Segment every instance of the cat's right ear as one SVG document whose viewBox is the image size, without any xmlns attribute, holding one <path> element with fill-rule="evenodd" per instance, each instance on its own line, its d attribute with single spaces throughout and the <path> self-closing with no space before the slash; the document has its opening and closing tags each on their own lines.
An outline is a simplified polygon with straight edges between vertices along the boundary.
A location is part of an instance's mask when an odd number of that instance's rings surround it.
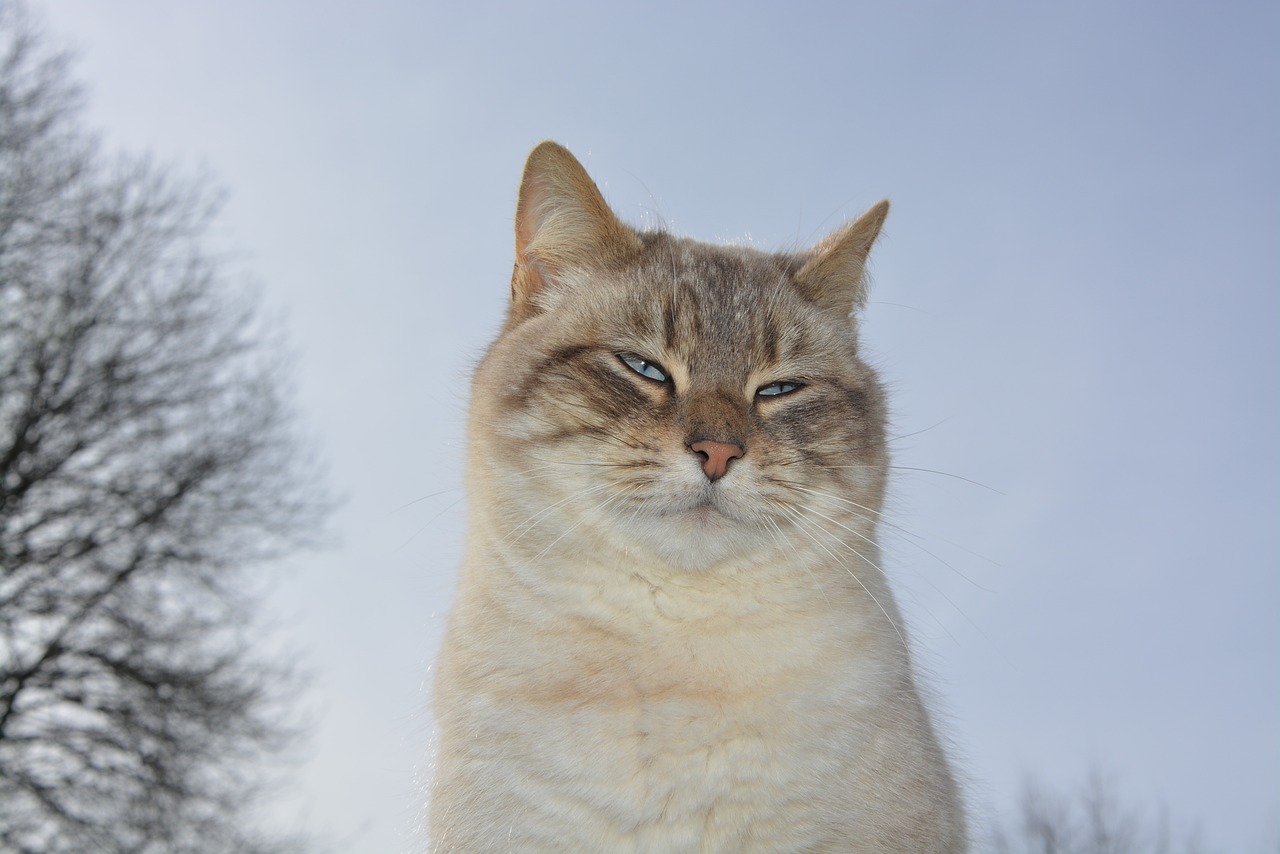
<svg viewBox="0 0 1280 854">
<path fill-rule="evenodd" d="M 634 231 L 617 219 L 586 171 L 568 150 L 553 141 L 543 141 L 531 152 L 525 166 L 520 188 L 515 224 L 516 256 L 512 282 L 512 310 L 518 316 L 528 316 L 544 309 L 555 289 L 570 272 L 606 268 L 619 265 L 638 252 L 642 246 Z"/>
</svg>

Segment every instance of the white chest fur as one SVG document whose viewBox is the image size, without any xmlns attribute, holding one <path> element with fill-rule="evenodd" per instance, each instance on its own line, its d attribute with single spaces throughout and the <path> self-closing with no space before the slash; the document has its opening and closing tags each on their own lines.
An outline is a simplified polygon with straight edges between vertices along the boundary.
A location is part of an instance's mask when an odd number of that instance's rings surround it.
<svg viewBox="0 0 1280 854">
<path fill-rule="evenodd" d="M 609 618 L 600 599 L 583 606 L 594 617 L 540 617 L 536 603 L 523 601 L 518 614 L 482 585 L 463 594 L 450 628 L 449 654 L 440 660 L 438 712 L 443 728 L 468 736 L 442 748 L 434 824 L 439 850 L 745 851 L 848 850 L 853 827 L 873 841 L 881 836 L 883 800 L 916 787 L 914 729 L 923 719 L 901 653 L 869 616 L 861 629 L 858 617 L 761 611 L 728 619 L 670 620 L 651 608 L 662 596 L 636 582 L 630 608 Z"/>
</svg>

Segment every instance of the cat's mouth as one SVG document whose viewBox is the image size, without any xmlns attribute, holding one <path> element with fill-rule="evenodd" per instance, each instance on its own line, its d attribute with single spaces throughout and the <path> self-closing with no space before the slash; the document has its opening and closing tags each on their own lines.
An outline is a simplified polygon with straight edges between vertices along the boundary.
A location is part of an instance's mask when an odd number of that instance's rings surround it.
<svg viewBox="0 0 1280 854">
<path fill-rule="evenodd" d="M 729 521 L 738 521 L 736 514 L 729 508 L 725 506 L 727 502 L 720 496 L 712 491 L 701 495 L 691 501 L 671 509 L 671 512 L 695 523 L 706 524 L 711 524 Z"/>
<path fill-rule="evenodd" d="M 688 482 L 669 484 L 655 493 L 640 494 L 636 508 L 658 517 L 664 523 L 687 529 L 686 532 L 709 533 L 718 529 L 726 531 L 752 522 L 753 517 L 751 496 L 739 488 L 726 488 L 725 484 L 705 481 L 696 485 Z"/>
<path fill-rule="evenodd" d="M 723 518 L 727 516 L 712 500 L 703 500 L 693 506 L 686 511 L 689 516 L 696 519 L 711 517 L 718 517 Z"/>
</svg>

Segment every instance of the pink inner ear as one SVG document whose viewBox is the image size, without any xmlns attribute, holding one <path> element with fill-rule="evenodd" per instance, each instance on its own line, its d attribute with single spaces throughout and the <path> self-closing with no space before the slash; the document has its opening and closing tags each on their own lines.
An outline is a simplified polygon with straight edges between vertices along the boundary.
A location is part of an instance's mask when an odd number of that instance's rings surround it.
<svg viewBox="0 0 1280 854">
<path fill-rule="evenodd" d="M 521 183 L 515 223 L 516 264 L 512 282 L 513 304 L 536 312 L 533 300 L 544 288 L 553 287 L 564 271 L 573 268 L 603 267 L 619 263 L 641 249 L 640 241 L 631 230 L 617 219 L 580 163 L 564 148 L 552 142 L 544 142 L 535 148 L 527 161 Z"/>
<path fill-rule="evenodd" d="M 542 211 L 546 198 L 546 191 L 537 177 L 526 173 L 521 183 L 516 215 L 516 251 L 518 260 L 523 260 L 529 245 L 534 241 L 539 230 L 543 227 L 544 223 L 539 215 Z"/>
<path fill-rule="evenodd" d="M 553 165 L 546 162 L 548 153 L 554 155 L 559 152 L 546 152 L 544 144 L 535 149 L 528 162 L 521 182 L 515 222 L 516 256 L 512 284 L 512 302 L 528 305 L 556 274 L 556 270 L 544 259 L 536 258 L 528 251 L 546 225 L 546 211 L 550 200 L 544 172 Z"/>
</svg>

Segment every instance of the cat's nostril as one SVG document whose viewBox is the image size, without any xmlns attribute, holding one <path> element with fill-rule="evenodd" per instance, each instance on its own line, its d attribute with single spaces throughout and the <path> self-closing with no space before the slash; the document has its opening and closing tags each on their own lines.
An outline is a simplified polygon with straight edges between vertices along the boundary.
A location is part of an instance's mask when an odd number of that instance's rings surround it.
<svg viewBox="0 0 1280 854">
<path fill-rule="evenodd" d="M 710 440 L 700 440 L 689 445 L 690 450 L 700 459 L 703 470 L 708 479 L 714 482 L 722 477 L 727 473 L 730 462 L 734 459 L 741 458 L 745 453 L 745 449 L 735 443 Z"/>
</svg>

